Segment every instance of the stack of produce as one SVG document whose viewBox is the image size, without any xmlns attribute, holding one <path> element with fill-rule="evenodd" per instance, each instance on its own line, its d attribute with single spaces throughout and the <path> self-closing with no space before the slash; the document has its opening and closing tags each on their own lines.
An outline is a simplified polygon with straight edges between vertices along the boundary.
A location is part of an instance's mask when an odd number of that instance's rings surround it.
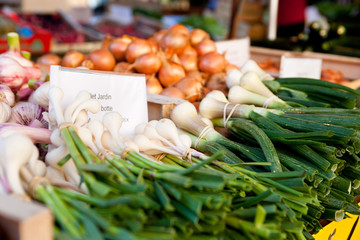
<svg viewBox="0 0 360 240">
<path fill-rule="evenodd" d="M 200 117 L 194 105 L 187 101 L 175 107 L 170 118 L 137 125 L 134 136 L 121 136 L 119 131 L 124 121 L 118 112 L 110 112 L 104 115 L 102 121 L 89 119 L 88 112 L 95 113 L 100 112 L 100 103 L 86 91 L 80 91 L 68 105 L 63 107 L 63 92 L 57 87 L 50 87 L 48 82 L 44 82 L 32 93 L 27 102 L 17 102 L 13 91 L 17 91 L 18 87 L 11 89 L 3 85 L 1 104 L 8 105 L 8 117 L 3 118 L 0 129 L 0 194 L 28 195 L 33 199 L 43 202 L 53 211 L 55 218 L 55 237 L 59 239 L 185 239 L 313 239 L 312 235 L 321 229 L 320 219 L 340 221 L 347 213 L 360 214 L 360 210 L 353 197 L 359 195 L 360 176 L 359 112 L 356 108 L 359 92 L 337 84 L 311 79 L 274 79 L 258 67 L 252 60 L 238 70 L 232 69 L 227 76 L 226 83 L 229 90 L 227 98 L 222 91 L 214 90 L 203 99 L 199 107 Z M 227 129 L 227 138 L 214 129 Z M 161 56 L 174 55 L 168 51 L 161 51 Z M 19 86 L 30 83 L 26 77 Z M 93 60 L 86 58 L 86 64 L 94 64 Z M 50 102 L 53 108 L 48 112 Z"/>
<path fill-rule="evenodd" d="M 359 119 L 359 110 L 355 109 L 360 92 L 340 85 L 314 79 L 298 78 L 288 78 L 260 81 L 265 72 L 255 69 L 230 74 L 233 78 L 227 78 L 227 83 L 230 88 L 228 98 L 220 92 L 216 91 L 209 93 L 202 101 L 199 108 L 201 116 L 212 119 L 212 123 L 215 127 L 226 128 L 231 134 L 232 140 L 226 139 L 198 117 L 196 110 L 191 104 L 185 103 L 178 105 L 172 113 L 172 118 L 179 127 L 191 133 L 196 149 L 209 153 L 225 148 L 229 153 L 229 157 L 224 157 L 223 161 L 234 161 L 234 154 L 239 157 L 237 162 L 262 162 L 266 161 L 272 164 L 268 167 L 252 167 L 254 178 L 260 172 L 274 172 L 273 177 L 278 173 L 299 170 L 306 170 L 305 182 L 299 183 L 287 181 L 295 191 L 299 191 L 300 196 L 315 196 L 322 206 L 316 206 L 304 199 L 300 198 L 288 205 L 298 214 L 308 214 L 301 217 L 307 231 L 317 232 L 321 227 L 318 219 L 330 219 L 338 221 L 344 217 L 346 212 L 354 214 L 360 214 L 358 206 L 354 199 L 359 193 L 359 166 L 358 161 L 360 152 L 358 139 Z M 178 119 L 179 113 L 187 115 L 187 119 Z M 248 66 L 243 66 L 243 71 Z M 270 87 L 271 91 L 266 86 Z"/>
<path fill-rule="evenodd" d="M 77 67 L 81 66 L 96 70 L 111 71 L 127 73 L 131 73 L 135 72 L 139 73 L 146 74 L 147 84 L 147 89 L 149 93 L 158 94 L 189 100 L 190 102 L 199 101 L 210 90 L 218 89 L 226 91 L 225 81 L 226 73 L 230 70 L 237 67 L 228 63 L 224 56 L 218 53 L 216 47 L 215 42 L 211 40 L 209 34 L 200 29 L 194 29 L 189 32 L 185 25 L 177 24 L 166 30 L 161 30 L 157 32 L 148 39 L 137 38 L 132 36 L 124 35 L 120 37 L 112 37 L 108 36 L 105 40 L 101 49 L 95 49 L 86 55 L 76 51 L 70 51 L 64 55 L 61 62 L 53 61 L 59 57 L 52 54 L 47 54 L 41 57 L 39 64 L 60 64 L 66 67 Z"/>
</svg>

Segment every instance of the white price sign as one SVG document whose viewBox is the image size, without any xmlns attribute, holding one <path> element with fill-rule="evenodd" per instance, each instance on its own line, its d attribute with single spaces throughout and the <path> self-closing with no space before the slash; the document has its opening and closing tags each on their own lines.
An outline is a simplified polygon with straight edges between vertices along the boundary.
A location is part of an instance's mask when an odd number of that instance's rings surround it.
<svg viewBox="0 0 360 240">
<path fill-rule="evenodd" d="M 219 41 L 216 42 L 217 51 L 221 54 L 225 52 L 225 57 L 230 63 L 240 67 L 250 58 L 250 40 L 247 36 L 246 38 L 237 39 L 233 40 Z"/>
<path fill-rule="evenodd" d="M 281 60 L 280 71 L 280 77 L 286 78 L 287 77 L 304 77 L 309 78 L 320 79 L 321 75 L 322 63 L 322 59 L 314 58 L 296 57 L 286 56 L 282 56 Z"/>
<path fill-rule="evenodd" d="M 51 66 L 50 75 L 50 85 L 59 87 L 63 90 L 64 94 L 62 102 L 63 106 L 66 106 L 73 101 L 80 91 L 85 90 L 91 94 L 91 98 L 96 99 L 100 102 L 101 106 L 100 112 L 96 114 L 89 113 L 90 118 L 95 119 L 102 120 L 103 115 L 108 112 L 115 111 L 120 113 L 124 119 L 123 125 L 120 130 L 121 134 L 126 135 L 133 134 L 135 126 L 141 123 L 148 121 L 147 98 L 146 91 L 146 83 L 145 76 L 141 74 L 120 74 L 112 72 L 98 71 L 62 67 L 58 66 Z"/>
</svg>

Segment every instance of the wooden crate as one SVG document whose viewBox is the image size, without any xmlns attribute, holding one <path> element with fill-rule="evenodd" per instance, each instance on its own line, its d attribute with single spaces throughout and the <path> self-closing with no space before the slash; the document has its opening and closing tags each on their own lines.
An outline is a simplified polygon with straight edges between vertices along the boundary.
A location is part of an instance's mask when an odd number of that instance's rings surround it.
<svg viewBox="0 0 360 240">
<path fill-rule="evenodd" d="M 256 47 L 252 46 L 250 49 L 250 58 L 256 61 L 262 62 L 267 59 L 280 62 L 281 58 L 284 54 L 292 54 L 297 55 L 302 57 L 315 58 L 322 58 L 322 66 L 324 70 L 329 68 L 340 71 L 344 74 L 344 77 L 350 80 L 360 79 L 360 58 L 359 58 L 322 53 L 310 52 L 306 51 L 297 53 L 297 52 L 286 51 L 282 50 L 272 49 L 260 47 Z"/>
<path fill-rule="evenodd" d="M 50 209 L 39 203 L 31 201 L 27 201 L 15 196 L 9 195 L 0 195 L 0 239 L 17 240 L 49 240 L 53 239 L 53 215 Z"/>
<path fill-rule="evenodd" d="M 158 120 L 162 118 L 170 118 L 170 116 L 171 112 L 176 105 L 180 103 L 186 101 L 184 100 L 178 99 L 160 95 L 153 94 L 149 94 L 147 95 L 148 105 L 148 115 L 149 121 L 154 120 Z"/>
</svg>

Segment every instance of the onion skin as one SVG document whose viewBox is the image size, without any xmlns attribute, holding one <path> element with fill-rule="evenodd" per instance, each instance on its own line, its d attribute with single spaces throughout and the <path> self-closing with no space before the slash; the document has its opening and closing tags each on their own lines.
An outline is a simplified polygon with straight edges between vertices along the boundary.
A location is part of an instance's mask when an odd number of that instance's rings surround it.
<svg viewBox="0 0 360 240">
<path fill-rule="evenodd" d="M 91 60 L 87 59 L 86 59 L 82 62 L 81 66 L 91 70 L 95 69 L 94 68 L 94 64 Z"/>
<path fill-rule="evenodd" d="M 202 74 L 202 73 L 197 70 L 195 70 L 187 72 L 187 77 L 191 77 L 194 78 L 198 81 L 202 83 L 203 83 L 204 79 L 203 75 Z"/>
<path fill-rule="evenodd" d="M 202 84 L 194 78 L 190 77 L 185 77 L 178 81 L 175 85 L 175 87 L 181 90 L 185 95 L 185 99 L 189 101 L 190 102 L 194 102 L 199 99 L 200 99 L 201 96 Z"/>
<path fill-rule="evenodd" d="M 182 65 L 186 72 L 188 72 L 193 71 L 198 69 L 198 67 L 197 60 L 198 62 L 197 56 L 182 54 L 179 56 L 181 65 Z"/>
<path fill-rule="evenodd" d="M 159 45 L 156 41 L 152 40 L 148 40 L 149 44 L 151 45 L 152 51 L 153 53 L 157 53 L 159 48 Z"/>
<path fill-rule="evenodd" d="M 192 46 L 195 46 L 199 43 L 205 39 L 210 39 L 210 35 L 206 32 L 204 30 L 200 29 L 196 28 L 198 29 L 193 29 L 190 33 L 190 42 Z"/>
<path fill-rule="evenodd" d="M 133 69 L 132 71 L 131 64 L 127 62 L 120 62 L 116 64 L 113 70 L 114 72 L 127 73 L 133 73 L 134 71 Z"/>
<path fill-rule="evenodd" d="M 163 90 L 160 94 L 160 95 L 176 98 L 180 99 L 184 99 L 185 101 L 185 94 L 179 89 L 175 87 L 166 87 L 168 88 L 164 88 Z"/>
<path fill-rule="evenodd" d="M 127 62 L 132 63 L 140 56 L 145 54 L 147 53 L 151 53 L 152 51 L 152 47 L 148 41 L 144 39 L 136 39 L 132 41 L 128 47 L 125 56 Z"/>
<path fill-rule="evenodd" d="M 113 39 L 110 43 L 108 47 L 110 52 L 111 52 L 117 61 L 119 61 L 124 60 L 126 51 L 132 40 L 129 36 L 125 35 L 124 36 L 117 38 Z"/>
<path fill-rule="evenodd" d="M 147 74 L 151 74 L 156 73 L 158 72 L 160 68 L 162 63 L 160 57 L 156 55 L 158 54 L 152 53 L 148 53 L 138 57 L 135 61 L 133 65 L 137 72 Z"/>
<path fill-rule="evenodd" d="M 216 47 L 215 42 L 210 39 L 205 39 L 203 40 L 195 46 L 195 48 L 197 52 L 198 56 L 201 56 L 207 53 L 217 51 Z"/>
<path fill-rule="evenodd" d="M 213 90 L 218 90 L 222 91 L 226 96 L 227 94 L 228 89 L 226 83 L 226 73 L 222 72 L 220 73 L 212 74 L 209 78 L 208 83 L 207 81 L 206 88 L 207 88 L 212 91 Z"/>
<path fill-rule="evenodd" d="M 186 75 L 184 70 L 182 66 L 179 64 L 172 62 L 163 61 L 163 63 L 159 71 L 158 76 L 161 83 L 164 87 L 167 87 L 173 84 L 174 84 Z"/>
<path fill-rule="evenodd" d="M 40 65 L 60 65 L 62 59 L 57 55 L 52 53 L 48 53 L 43 55 L 37 59 L 36 63 Z"/>
<path fill-rule="evenodd" d="M 80 66 L 85 59 L 85 55 L 83 53 L 76 51 L 70 51 L 66 53 L 62 59 L 61 64 L 61 65 L 65 67 L 69 67 L 74 68 Z"/>
<path fill-rule="evenodd" d="M 197 57 L 198 55 L 196 49 L 189 45 L 187 45 L 181 54 L 182 55 L 190 55 L 195 56 Z"/>
<path fill-rule="evenodd" d="M 166 29 L 161 29 L 163 30 L 160 30 L 152 35 L 149 39 L 150 40 L 152 40 L 159 44 L 164 35 L 168 32 L 167 31 Z"/>
<path fill-rule="evenodd" d="M 188 44 L 188 36 L 185 34 L 181 32 L 177 31 L 171 31 L 169 30 L 163 37 L 160 42 L 160 47 L 164 49 L 167 52 L 178 54 L 182 52 Z"/>
<path fill-rule="evenodd" d="M 236 65 L 228 63 L 225 67 L 225 70 L 224 70 L 227 75 L 231 70 L 235 69 L 239 70 L 239 69 Z"/>
<path fill-rule="evenodd" d="M 199 69 L 203 72 L 213 74 L 221 72 L 223 72 L 225 68 L 225 58 L 220 54 L 214 51 L 215 52 L 210 52 L 200 57 L 199 64 Z"/>
<path fill-rule="evenodd" d="M 116 63 L 116 61 L 114 57 L 110 51 L 104 48 L 100 48 L 92 51 L 88 54 L 88 58 L 94 65 L 94 70 L 111 71 L 112 71 Z"/>
<path fill-rule="evenodd" d="M 160 94 L 162 92 L 163 88 L 161 84 L 157 78 L 153 75 L 146 75 L 146 89 L 147 93 L 154 94 Z"/>
<path fill-rule="evenodd" d="M 172 26 L 167 30 L 170 31 L 174 31 L 179 32 L 187 36 L 188 38 L 189 36 L 190 35 L 188 30 L 186 26 L 181 24 L 176 24 Z"/>
</svg>

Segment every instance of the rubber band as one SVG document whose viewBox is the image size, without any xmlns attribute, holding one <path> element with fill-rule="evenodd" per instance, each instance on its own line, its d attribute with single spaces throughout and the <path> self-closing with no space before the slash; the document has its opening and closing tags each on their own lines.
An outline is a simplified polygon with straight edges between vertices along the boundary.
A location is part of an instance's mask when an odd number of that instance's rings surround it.
<svg viewBox="0 0 360 240">
<path fill-rule="evenodd" d="M 73 123 L 69 122 L 65 122 L 61 123 L 58 127 L 60 131 L 61 130 L 64 128 L 71 127 L 77 128 L 76 127 Z"/>
<path fill-rule="evenodd" d="M 187 162 L 192 164 L 192 152 L 196 150 L 193 150 L 195 149 L 189 148 L 183 153 L 182 158 L 183 160 L 187 160 Z"/>
<path fill-rule="evenodd" d="M 197 148 L 197 146 L 201 139 L 204 138 L 209 131 L 213 129 L 212 128 L 208 126 L 206 126 L 201 132 L 199 136 L 196 140 L 194 144 L 195 148 Z"/>
<path fill-rule="evenodd" d="M 160 162 L 161 162 L 163 158 L 166 158 L 164 157 L 168 154 L 166 153 L 160 153 L 162 154 L 158 154 L 154 156 L 154 160 Z"/>
<path fill-rule="evenodd" d="M 28 191 L 31 197 L 36 198 L 36 190 L 39 185 L 46 186 L 46 185 L 50 185 L 50 183 L 48 179 L 44 177 L 36 176 L 29 182 L 28 189 Z"/>
<path fill-rule="evenodd" d="M 97 155 L 101 160 L 103 164 L 104 162 L 105 164 L 105 160 L 109 155 L 111 156 L 116 155 L 113 152 L 107 149 L 102 149 L 102 151 L 101 149 Z"/>
<path fill-rule="evenodd" d="M 227 123 L 235 111 L 236 109 L 240 104 L 235 104 L 232 108 L 227 117 L 226 118 L 226 113 L 228 102 L 224 107 L 224 113 L 223 118 L 224 124 L 224 128 L 226 128 Z"/>
<path fill-rule="evenodd" d="M 122 159 L 124 159 L 125 161 L 126 155 L 129 151 L 132 151 L 132 149 L 128 147 L 127 148 L 126 147 L 121 155 Z"/>
<path fill-rule="evenodd" d="M 278 98 L 278 97 L 274 95 L 275 96 L 270 96 L 272 97 L 267 98 L 262 107 L 264 108 L 268 108 L 269 104 L 274 100 Z"/>
</svg>

